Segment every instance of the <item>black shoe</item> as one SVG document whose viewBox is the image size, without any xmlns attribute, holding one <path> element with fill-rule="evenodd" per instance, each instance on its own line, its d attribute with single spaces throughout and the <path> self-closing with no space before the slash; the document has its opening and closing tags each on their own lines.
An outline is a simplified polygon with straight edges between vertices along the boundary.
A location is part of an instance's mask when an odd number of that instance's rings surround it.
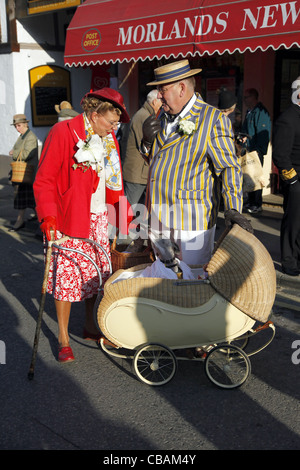
<svg viewBox="0 0 300 470">
<path fill-rule="evenodd" d="M 248 213 L 255 214 L 261 212 L 262 212 L 262 207 L 260 206 L 251 206 L 246 209 Z"/>
<path fill-rule="evenodd" d="M 25 227 L 25 223 L 22 224 L 22 225 L 16 228 L 12 227 L 7 231 L 11 232 L 15 232 L 18 231 L 23 228 Z"/>
<path fill-rule="evenodd" d="M 283 268 L 282 269 L 283 273 L 284 273 L 290 276 L 298 276 L 300 274 L 300 270 L 295 269 Z"/>
<path fill-rule="evenodd" d="M 37 216 L 35 215 L 33 216 L 32 216 L 26 220 L 29 222 L 36 221 L 37 220 Z"/>
<path fill-rule="evenodd" d="M 243 206 L 243 212 L 248 212 L 249 207 L 250 209 L 250 204 L 249 203 L 245 203 Z"/>
</svg>

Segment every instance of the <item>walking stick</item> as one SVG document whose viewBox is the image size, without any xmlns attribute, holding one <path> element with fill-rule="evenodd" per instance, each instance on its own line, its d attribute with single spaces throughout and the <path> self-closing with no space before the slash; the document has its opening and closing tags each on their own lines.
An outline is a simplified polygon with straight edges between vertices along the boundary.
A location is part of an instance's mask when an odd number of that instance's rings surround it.
<svg viewBox="0 0 300 470">
<path fill-rule="evenodd" d="M 51 259 L 52 249 L 53 235 L 51 232 L 51 241 L 48 242 L 44 275 L 42 287 L 41 297 L 39 311 L 37 321 L 34 341 L 33 346 L 32 357 L 30 366 L 28 374 L 28 379 L 31 380 L 34 378 L 34 371 L 37 353 L 39 337 L 40 333 L 45 302 L 46 296 L 47 283 L 48 279 Z"/>
<path fill-rule="evenodd" d="M 48 279 L 51 260 L 52 250 L 53 246 L 59 249 L 59 245 L 71 238 L 67 236 L 64 236 L 58 240 L 54 240 L 54 235 L 51 231 L 51 239 L 48 243 L 46 258 L 44 275 L 42 287 L 40 306 L 38 316 L 34 341 L 33 347 L 31 364 L 29 370 L 28 375 L 28 379 L 31 380 L 34 378 L 34 370 L 36 359 L 39 338 L 46 296 L 47 285 Z M 94 261 L 87 254 L 73 248 L 61 247 L 62 250 L 70 251 L 80 253 L 92 262 L 94 266 L 98 273 L 100 286 L 101 286 L 102 282 L 101 272 Z M 91 244 L 96 245 L 99 249 L 103 251 L 108 261 L 110 268 L 110 274 L 112 271 L 111 262 L 107 254 L 104 249 L 97 243 L 88 239 L 81 239 L 84 241 Z M 97 298 L 97 303 L 99 295 L 100 289 Z"/>
</svg>

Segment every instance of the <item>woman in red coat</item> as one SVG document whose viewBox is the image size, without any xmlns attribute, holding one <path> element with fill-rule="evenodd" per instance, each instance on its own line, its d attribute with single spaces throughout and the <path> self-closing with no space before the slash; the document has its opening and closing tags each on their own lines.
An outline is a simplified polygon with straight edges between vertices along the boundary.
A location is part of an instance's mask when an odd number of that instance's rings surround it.
<svg viewBox="0 0 300 470">
<path fill-rule="evenodd" d="M 102 246 L 110 256 L 108 229 L 108 222 L 118 226 L 123 233 L 127 233 L 130 218 L 126 198 L 124 203 L 124 193 L 118 145 L 113 132 L 119 122 L 130 122 L 121 94 L 111 88 L 104 88 L 85 95 L 81 103 L 84 112 L 70 120 L 60 122 L 54 125 L 46 140 L 40 160 L 34 186 L 37 214 L 44 234 L 49 241 L 53 231 L 56 239 L 66 235 L 72 238 L 60 245 L 70 248 L 78 249 L 96 261 L 101 271 L 102 285 L 109 276 L 109 264 L 106 257 L 90 244 L 80 239 L 85 238 L 93 240 Z M 72 302 L 85 300 L 86 316 L 83 338 L 97 340 L 100 333 L 93 321 L 93 309 L 99 285 L 99 278 L 95 267 L 83 256 L 77 253 L 61 250 L 52 257 L 48 281 L 47 292 L 53 295 L 55 303 L 58 322 L 59 362 L 65 362 L 75 360 L 69 343 L 68 326 Z"/>
</svg>

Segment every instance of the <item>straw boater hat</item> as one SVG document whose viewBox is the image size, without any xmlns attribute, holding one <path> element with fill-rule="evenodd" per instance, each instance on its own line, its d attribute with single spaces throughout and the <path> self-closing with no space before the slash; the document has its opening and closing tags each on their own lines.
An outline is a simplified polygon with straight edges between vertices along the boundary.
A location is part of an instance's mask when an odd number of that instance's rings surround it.
<svg viewBox="0 0 300 470">
<path fill-rule="evenodd" d="M 21 123 L 28 123 L 29 121 L 28 122 L 27 118 L 25 114 L 17 114 L 13 116 L 13 123 L 10 125 L 15 125 Z"/>
<path fill-rule="evenodd" d="M 154 71 L 155 77 L 155 81 L 147 83 L 147 85 L 155 85 L 169 83 L 181 80 L 200 73 L 203 69 L 191 69 L 188 60 L 182 60 L 165 65 L 155 69 Z"/>
<path fill-rule="evenodd" d="M 122 114 L 121 115 L 120 122 L 127 123 L 131 120 L 127 112 L 123 97 L 119 92 L 115 90 L 110 88 L 104 87 L 104 88 L 86 93 L 81 102 L 82 104 L 83 99 L 89 97 L 93 97 L 97 98 L 102 101 L 110 102 L 115 107 L 121 110 Z"/>
<path fill-rule="evenodd" d="M 61 110 L 66 109 L 73 109 L 71 104 L 67 101 L 63 101 L 58 105 L 57 103 L 54 107 L 57 113 L 60 113 Z"/>
</svg>

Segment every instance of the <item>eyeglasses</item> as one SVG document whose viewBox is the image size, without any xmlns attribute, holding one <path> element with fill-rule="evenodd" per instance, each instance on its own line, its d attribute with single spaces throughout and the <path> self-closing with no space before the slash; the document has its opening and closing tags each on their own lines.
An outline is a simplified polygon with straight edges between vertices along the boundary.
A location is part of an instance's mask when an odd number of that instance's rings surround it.
<svg viewBox="0 0 300 470">
<path fill-rule="evenodd" d="M 112 128 L 115 129 L 118 127 L 119 123 L 119 121 L 110 121 L 107 119 L 106 118 L 103 114 L 100 113 L 101 116 L 105 119 L 107 123 L 109 123 Z"/>
<path fill-rule="evenodd" d="M 163 86 L 157 86 L 157 91 L 162 95 L 163 95 L 171 88 L 177 84 L 175 83 L 171 85 L 168 85 L 170 86 L 164 88 Z"/>
</svg>

